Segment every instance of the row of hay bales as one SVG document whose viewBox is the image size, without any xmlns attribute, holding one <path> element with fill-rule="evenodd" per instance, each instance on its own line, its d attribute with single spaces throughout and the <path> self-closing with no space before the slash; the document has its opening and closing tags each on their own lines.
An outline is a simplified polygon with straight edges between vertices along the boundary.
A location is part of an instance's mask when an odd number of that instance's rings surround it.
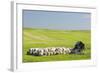
<svg viewBox="0 0 100 73">
<path fill-rule="evenodd" d="M 72 48 L 71 50 L 71 48 L 59 47 L 49 47 L 45 48 L 30 48 L 27 52 L 28 55 L 41 56 L 47 56 L 54 55 L 63 54 L 67 54 L 71 53 Z"/>
</svg>

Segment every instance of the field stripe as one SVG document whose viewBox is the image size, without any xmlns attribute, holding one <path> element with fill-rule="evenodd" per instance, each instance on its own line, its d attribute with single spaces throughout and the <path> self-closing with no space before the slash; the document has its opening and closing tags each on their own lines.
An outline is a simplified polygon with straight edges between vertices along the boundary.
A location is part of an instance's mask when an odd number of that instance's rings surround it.
<svg viewBox="0 0 100 73">
<path fill-rule="evenodd" d="M 44 35 L 34 35 L 36 34 L 33 35 L 32 33 L 28 32 L 24 32 L 24 35 L 27 36 L 32 39 L 43 40 L 53 40 L 53 39 L 48 37 Z"/>
</svg>

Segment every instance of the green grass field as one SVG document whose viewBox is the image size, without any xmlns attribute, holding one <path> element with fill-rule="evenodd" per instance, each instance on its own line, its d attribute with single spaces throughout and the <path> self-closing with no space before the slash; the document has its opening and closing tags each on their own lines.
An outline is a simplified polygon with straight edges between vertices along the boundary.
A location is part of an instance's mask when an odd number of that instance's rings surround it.
<svg viewBox="0 0 100 73">
<path fill-rule="evenodd" d="M 91 32 L 88 30 L 57 30 L 41 29 L 35 29 L 27 28 L 23 28 L 23 62 L 40 62 L 53 61 L 57 61 L 72 60 L 83 60 L 90 59 L 91 57 Z M 84 53 L 86 54 L 82 55 L 69 54 L 67 55 L 60 55 L 44 56 L 35 56 L 27 55 L 27 50 L 28 52 L 29 48 L 39 48 L 44 47 L 42 48 L 49 47 L 69 47 L 73 48 L 75 43 L 78 41 L 82 41 L 84 42 L 86 47 L 85 48 Z"/>
</svg>

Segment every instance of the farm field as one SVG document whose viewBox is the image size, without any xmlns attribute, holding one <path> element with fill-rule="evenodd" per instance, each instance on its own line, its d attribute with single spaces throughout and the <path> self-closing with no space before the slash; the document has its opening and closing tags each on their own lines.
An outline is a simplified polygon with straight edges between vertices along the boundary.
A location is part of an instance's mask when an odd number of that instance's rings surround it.
<svg viewBox="0 0 100 73">
<path fill-rule="evenodd" d="M 87 30 L 58 30 L 42 29 L 37 29 L 27 28 L 23 28 L 23 62 L 42 62 L 53 61 L 57 61 L 72 60 L 83 60 L 90 59 L 91 57 L 91 31 Z M 78 41 L 81 41 L 85 43 L 85 46 L 84 55 L 66 54 L 68 55 L 60 55 L 44 56 L 37 56 L 27 55 L 27 50 L 28 52 L 29 48 L 40 48 L 44 47 L 42 48 L 49 47 L 68 47 L 73 48 L 75 43 Z"/>
</svg>

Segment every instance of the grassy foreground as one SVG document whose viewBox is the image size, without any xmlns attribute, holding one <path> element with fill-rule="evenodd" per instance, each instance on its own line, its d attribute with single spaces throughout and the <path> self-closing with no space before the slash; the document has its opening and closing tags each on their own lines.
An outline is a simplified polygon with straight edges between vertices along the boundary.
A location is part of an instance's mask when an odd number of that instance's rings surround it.
<svg viewBox="0 0 100 73">
<path fill-rule="evenodd" d="M 88 30 L 57 30 L 41 29 L 35 29 L 27 28 L 23 28 L 23 62 L 38 62 L 53 61 L 57 61 L 72 60 L 81 60 L 90 59 L 91 57 L 91 32 Z M 83 41 L 85 43 L 86 47 L 84 51 L 85 54 L 83 55 L 73 55 L 75 54 L 69 55 L 61 55 L 45 56 L 34 56 L 28 55 L 26 54 L 29 48 L 37 48 L 41 47 L 39 48 L 44 47 L 44 48 L 47 47 L 69 47 L 73 48 L 74 46 L 74 44 L 78 41 Z"/>
</svg>

